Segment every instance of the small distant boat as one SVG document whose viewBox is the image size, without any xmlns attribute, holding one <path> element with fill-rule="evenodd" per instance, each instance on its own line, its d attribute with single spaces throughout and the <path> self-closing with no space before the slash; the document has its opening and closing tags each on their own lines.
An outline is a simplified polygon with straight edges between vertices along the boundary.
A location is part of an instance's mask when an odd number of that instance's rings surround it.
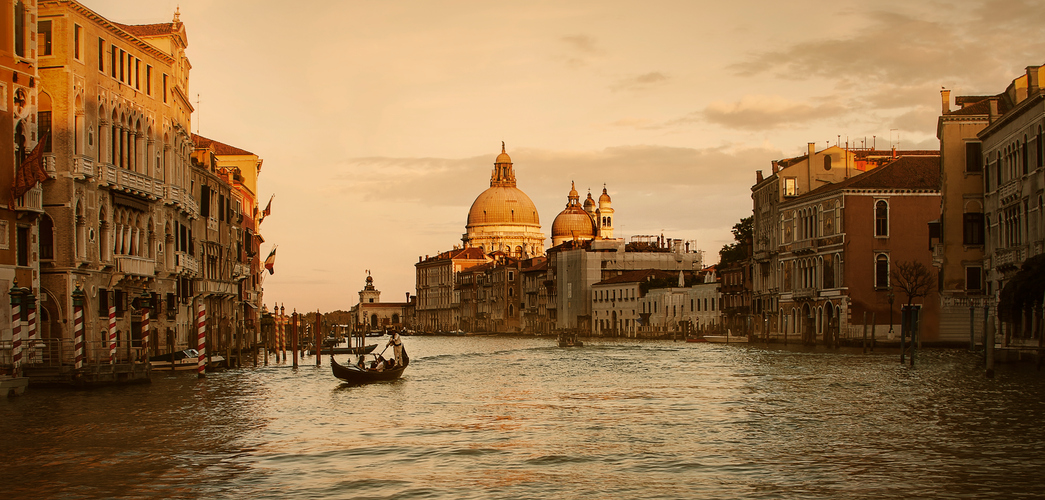
<svg viewBox="0 0 1045 500">
<path fill-rule="evenodd" d="M 579 347 L 583 346 L 583 342 L 579 340 L 576 334 L 560 334 L 557 339 L 557 343 L 559 347 Z"/>
<path fill-rule="evenodd" d="M 197 349 L 186 349 L 181 351 L 150 357 L 151 370 L 196 370 L 198 367 L 198 359 L 199 355 Z M 208 368 L 212 368 L 224 362 L 225 358 L 219 355 L 212 355 L 209 360 Z"/>
<path fill-rule="evenodd" d="M 690 337 L 686 339 L 686 342 L 695 342 L 693 343 L 700 342 L 708 342 L 709 340 L 705 337 Z"/>
<path fill-rule="evenodd" d="M 719 335 L 706 335 L 702 338 L 709 342 L 718 343 L 746 343 L 749 341 L 747 336 Z"/>
<path fill-rule="evenodd" d="M 361 347 L 325 347 L 321 350 L 323 354 L 341 355 L 348 354 L 368 354 L 375 350 L 378 344 L 371 344 Z M 315 355 L 315 351 L 313 350 L 308 354 Z"/>
<path fill-rule="evenodd" d="M 404 346 L 402 353 L 402 364 L 390 369 L 386 369 L 382 371 L 374 371 L 367 369 L 363 369 L 353 365 L 340 365 L 332 355 L 331 360 L 332 373 L 337 378 L 347 383 L 354 384 L 361 384 L 380 381 L 386 381 L 395 380 L 399 378 L 409 364 L 409 357 Z"/>
</svg>

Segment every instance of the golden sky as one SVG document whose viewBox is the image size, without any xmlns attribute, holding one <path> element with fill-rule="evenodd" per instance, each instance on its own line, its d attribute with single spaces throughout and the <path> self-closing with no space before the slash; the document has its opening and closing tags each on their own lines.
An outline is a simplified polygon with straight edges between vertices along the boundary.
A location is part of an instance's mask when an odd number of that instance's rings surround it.
<svg viewBox="0 0 1045 500">
<path fill-rule="evenodd" d="M 262 205 L 275 192 L 272 215 L 264 221 L 262 256 L 279 244 L 275 274 L 265 280 L 265 300 L 308 310 L 349 309 L 370 268 L 385 301 L 401 301 L 414 286 L 414 262 L 459 244 L 470 204 L 485 188 L 502 139 L 513 159 L 519 187 L 536 202 L 545 234 L 565 203 L 571 180 L 598 195 L 605 183 L 613 199 L 618 237 L 647 233 L 696 240 L 710 264 L 718 260 L 717 250 L 732 239 L 730 227 L 751 212 L 750 188 L 757 170 L 770 171 L 770 160 L 805 154 L 807 141 L 821 149 L 835 143 L 938 149 L 935 133 L 942 86 L 958 95 L 999 93 L 1029 65 L 1045 64 L 1045 2 L 1014 0 L 981 2 L 903 1 L 620 1 L 510 2 L 467 1 L 84 0 L 87 6 L 111 20 L 129 24 L 168 22 L 177 6 L 188 33 L 192 99 L 199 102 L 192 126 L 200 134 L 259 154 L 265 161 L 259 184 Z"/>
</svg>

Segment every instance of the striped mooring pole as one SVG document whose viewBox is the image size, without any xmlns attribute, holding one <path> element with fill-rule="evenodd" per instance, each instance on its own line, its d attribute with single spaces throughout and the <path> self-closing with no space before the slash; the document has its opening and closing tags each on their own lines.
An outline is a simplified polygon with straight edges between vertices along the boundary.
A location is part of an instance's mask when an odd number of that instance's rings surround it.
<svg viewBox="0 0 1045 500">
<path fill-rule="evenodd" d="M 31 294 L 26 294 L 23 300 L 26 310 L 28 325 L 27 346 L 29 350 L 25 358 L 30 363 L 35 362 L 34 354 L 37 341 L 36 314 L 36 300 L 35 296 Z"/>
<path fill-rule="evenodd" d="M 82 369 L 85 361 L 83 311 L 83 303 L 84 295 L 78 284 L 72 295 L 74 311 L 74 340 L 75 362 L 75 369 L 78 370 Z"/>
<path fill-rule="evenodd" d="M 197 368 L 198 378 L 204 378 L 206 365 L 206 306 L 202 302 L 199 306 L 197 317 L 197 324 L 198 336 L 197 340 L 198 360 L 198 364 Z"/>
<path fill-rule="evenodd" d="M 15 377 L 20 377 L 20 367 L 22 359 L 21 318 L 21 300 L 25 290 L 17 286 L 17 280 L 15 280 L 10 291 L 11 303 L 12 339 L 12 365 Z"/>
<path fill-rule="evenodd" d="M 149 360 L 150 323 L 150 309 L 151 295 L 148 290 L 144 290 L 140 300 L 142 315 L 141 325 L 142 331 L 141 345 L 142 347 L 142 361 L 147 364 Z"/>
<path fill-rule="evenodd" d="M 116 364 L 116 359 L 117 331 L 116 326 L 116 307 L 113 301 L 110 302 L 108 314 L 109 324 L 109 356 L 110 364 Z M 108 298 L 112 298 L 111 294 Z"/>
</svg>

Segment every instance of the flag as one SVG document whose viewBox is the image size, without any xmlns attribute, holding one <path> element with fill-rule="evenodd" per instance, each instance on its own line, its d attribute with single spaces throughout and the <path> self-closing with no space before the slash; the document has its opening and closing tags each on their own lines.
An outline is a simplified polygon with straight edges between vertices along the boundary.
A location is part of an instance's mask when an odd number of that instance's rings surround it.
<svg viewBox="0 0 1045 500">
<path fill-rule="evenodd" d="M 268 256 L 265 261 L 265 268 L 269 271 L 269 275 L 274 274 L 274 266 L 276 251 L 277 247 L 274 247 Z"/>
<path fill-rule="evenodd" d="M 14 204 L 14 200 L 22 196 L 35 186 L 39 182 L 50 179 L 43 166 L 43 152 L 46 141 L 46 133 L 40 135 L 40 139 L 34 149 L 27 157 L 16 173 L 13 187 L 12 188 L 12 205 Z"/>
<path fill-rule="evenodd" d="M 267 205 L 263 210 L 258 222 L 260 224 L 264 219 L 266 217 L 271 214 L 271 206 L 272 200 L 274 197 L 274 193 L 270 198 L 270 199 Z"/>
</svg>

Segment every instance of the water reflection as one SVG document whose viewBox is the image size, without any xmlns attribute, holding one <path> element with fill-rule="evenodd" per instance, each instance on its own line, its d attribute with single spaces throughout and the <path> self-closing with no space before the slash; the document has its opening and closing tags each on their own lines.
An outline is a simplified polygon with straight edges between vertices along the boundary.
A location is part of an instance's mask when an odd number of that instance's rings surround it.
<svg viewBox="0 0 1045 500">
<path fill-rule="evenodd" d="M 192 374 L 155 374 L 151 385 L 82 392 L 35 390 L 0 405 L 8 470 L 20 480 L 6 487 L 13 497 L 286 497 L 507 498 L 560 496 L 566 498 L 670 498 L 1005 497 L 1038 494 L 1044 485 L 1041 426 L 1045 421 L 1042 375 L 1031 369 L 1006 367 L 992 380 L 984 378 L 975 358 L 957 350 L 920 352 L 918 369 L 903 368 L 891 354 L 678 343 L 591 341 L 582 349 L 558 349 L 549 340 L 516 338 L 407 338 L 413 362 L 399 381 L 359 386 L 342 385 L 309 357 L 297 368 L 270 366 L 213 374 L 201 382 Z"/>
</svg>

